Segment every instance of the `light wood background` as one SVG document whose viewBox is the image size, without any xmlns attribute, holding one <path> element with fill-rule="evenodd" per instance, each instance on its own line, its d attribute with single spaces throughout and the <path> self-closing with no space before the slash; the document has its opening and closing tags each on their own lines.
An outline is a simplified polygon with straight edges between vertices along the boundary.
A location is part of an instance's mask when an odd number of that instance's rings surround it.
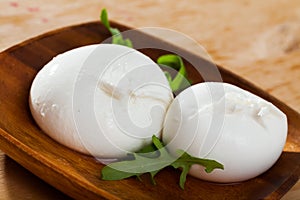
<svg viewBox="0 0 300 200">
<path fill-rule="evenodd" d="M 79 23 L 98 20 L 101 9 L 105 7 L 108 11 L 110 19 L 136 28 L 147 27 L 162 27 L 172 29 L 187 35 L 192 38 L 205 48 L 214 61 L 255 84 L 281 100 L 300 113 L 300 0 L 212 0 L 190 0 L 186 1 L 160 0 L 147 0 L 143 1 L 135 0 L 86 0 L 45 0 L 41 1 L 31 0 L 14 1 L 8 0 L 0 0 L 0 51 L 25 40 L 54 29 Z M 0 199 L 66 199 L 67 197 L 31 174 L 0 151 Z M 195 50 L 189 41 L 165 35 L 158 36 L 168 39 L 186 49 Z M 286 200 L 300 199 L 300 181 L 282 198 Z"/>
</svg>

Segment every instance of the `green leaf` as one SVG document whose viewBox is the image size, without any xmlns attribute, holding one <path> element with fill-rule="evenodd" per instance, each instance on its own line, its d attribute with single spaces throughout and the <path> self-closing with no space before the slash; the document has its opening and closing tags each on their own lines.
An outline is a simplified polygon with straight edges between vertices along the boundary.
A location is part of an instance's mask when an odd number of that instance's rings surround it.
<svg viewBox="0 0 300 200">
<path fill-rule="evenodd" d="M 127 178 L 134 176 L 138 176 L 141 174 L 139 173 L 132 173 L 128 172 L 120 171 L 108 166 L 106 166 L 102 169 L 101 173 L 102 175 L 102 179 L 105 180 L 119 180 Z"/>
<path fill-rule="evenodd" d="M 157 62 L 158 64 L 170 67 L 178 71 L 178 72 L 172 81 L 171 75 L 167 72 L 165 72 L 171 88 L 173 92 L 187 88 L 189 85 L 190 87 L 190 83 L 187 78 L 187 73 L 183 62 L 180 56 L 179 56 L 172 54 L 165 54 L 167 55 L 160 56 L 157 60 Z"/>
<path fill-rule="evenodd" d="M 224 169 L 223 165 L 213 160 L 207 159 L 198 158 L 191 156 L 187 153 L 182 150 L 178 150 L 177 152 L 180 156 L 173 164 L 172 162 L 172 166 L 177 169 L 178 168 L 182 168 L 182 170 L 180 178 L 180 186 L 183 190 L 186 179 L 186 177 L 190 169 L 193 164 L 197 164 L 201 165 L 205 167 L 205 171 L 208 173 L 212 172 L 213 170 L 218 168 L 220 169 Z"/>
<path fill-rule="evenodd" d="M 128 160 L 112 163 L 104 167 L 101 172 L 103 180 L 119 180 L 135 176 L 139 178 L 142 174 L 146 173 L 150 173 L 151 179 L 154 185 L 156 183 L 154 179 L 155 175 L 159 172 L 164 168 L 168 166 L 172 166 L 177 169 L 178 168 L 183 168 L 180 177 L 180 187 L 184 190 L 184 185 L 186 181 L 186 177 L 190 169 L 193 164 L 199 164 L 205 167 L 208 173 L 217 168 L 223 169 L 223 165 L 213 160 L 197 158 L 191 156 L 182 150 L 178 150 L 179 158 L 173 157 L 167 150 L 163 143 L 155 136 L 152 137 L 153 146 L 151 148 L 155 147 L 156 152 L 160 152 L 154 157 L 149 157 L 139 153 L 133 153 L 134 160 Z M 144 151 L 148 153 L 149 145 Z"/>
<path fill-rule="evenodd" d="M 204 166 L 207 173 L 209 173 L 217 168 L 223 169 L 223 165 L 213 160 L 204 159 L 193 157 L 181 150 L 178 150 L 179 158 L 176 158 L 170 155 L 163 143 L 156 136 L 152 136 L 152 144 L 145 147 L 138 152 L 131 155 L 132 160 L 125 160 L 109 164 L 103 168 L 101 172 L 103 180 L 119 180 L 135 176 L 140 179 L 140 175 L 146 173 L 150 173 L 153 184 L 156 184 L 154 178 L 157 173 L 167 166 L 172 166 L 175 168 L 183 168 L 180 177 L 180 186 L 183 190 L 188 172 L 193 164 L 198 164 Z M 157 63 L 163 65 L 170 67 L 178 71 L 173 80 L 169 72 L 165 71 L 165 74 L 168 81 L 173 92 L 183 89 L 191 85 L 190 84 L 187 78 L 187 73 L 181 57 L 173 54 L 167 54 L 158 58 Z M 128 39 L 123 39 L 123 37 L 119 30 L 110 26 L 106 9 L 103 9 L 100 16 L 101 21 L 105 27 L 109 30 L 112 36 L 112 43 L 122 45 L 133 48 L 132 40 Z"/>
<path fill-rule="evenodd" d="M 184 189 L 184 186 L 186 181 L 186 177 L 190 169 L 191 165 L 183 165 L 182 167 L 182 171 L 180 176 L 180 180 L 179 184 L 182 189 Z"/>
<path fill-rule="evenodd" d="M 155 185 L 156 185 L 156 180 L 155 182 L 154 176 L 161 170 L 157 170 L 150 172 L 151 178 L 152 183 Z"/>
<path fill-rule="evenodd" d="M 149 158 L 136 153 L 133 153 L 135 160 L 129 160 L 111 163 L 105 167 L 108 167 L 113 168 L 120 171 L 124 171 L 126 173 L 138 174 L 143 173 L 152 172 L 165 167 L 169 165 L 173 161 L 171 157 L 162 157 L 160 156 L 156 158 Z"/>
<path fill-rule="evenodd" d="M 110 24 L 108 18 L 107 10 L 106 9 L 102 9 L 102 11 L 100 17 L 102 24 L 108 29 L 110 29 Z"/>
<path fill-rule="evenodd" d="M 150 144 L 145 146 L 137 152 L 139 154 L 146 157 L 150 158 L 154 158 L 159 156 L 160 154 L 156 147 L 153 143 Z"/>
<path fill-rule="evenodd" d="M 165 71 L 164 72 L 164 73 L 169 83 L 170 86 L 172 82 L 172 78 L 169 72 Z"/>
<path fill-rule="evenodd" d="M 152 153 L 157 150 L 156 146 L 152 143 L 150 144 L 145 146 L 140 150 L 136 153 Z"/>
<path fill-rule="evenodd" d="M 100 17 L 100 19 L 102 23 L 110 32 L 112 36 L 112 42 L 113 44 L 117 44 L 125 46 L 132 48 L 133 46 L 132 42 L 131 40 L 127 38 L 128 39 L 123 39 L 123 37 L 119 30 L 117 28 L 113 28 L 111 27 L 108 19 L 108 15 L 106 9 L 102 9 Z"/>
<path fill-rule="evenodd" d="M 164 145 L 157 136 L 153 135 L 152 137 L 152 141 L 154 145 L 157 149 L 161 149 L 164 148 Z"/>
</svg>

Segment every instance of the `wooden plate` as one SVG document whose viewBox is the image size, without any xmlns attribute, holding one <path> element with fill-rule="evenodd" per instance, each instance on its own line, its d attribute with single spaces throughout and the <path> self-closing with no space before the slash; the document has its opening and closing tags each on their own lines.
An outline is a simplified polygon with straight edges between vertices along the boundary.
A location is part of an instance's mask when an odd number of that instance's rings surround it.
<svg viewBox="0 0 300 200">
<path fill-rule="evenodd" d="M 99 163 L 93 158 L 73 151 L 59 144 L 44 134 L 35 123 L 29 111 L 28 98 L 31 83 L 35 75 L 53 56 L 76 47 L 100 42 L 111 36 L 99 22 L 93 22 L 65 28 L 48 33 L 24 42 L 5 51 L 0 54 L 0 146 L 5 153 L 42 179 L 72 197 L 79 199 L 97 199 L 101 198 L 114 199 L 260 199 L 264 198 L 279 199 L 299 180 L 300 148 L 300 115 L 283 103 L 236 75 L 219 67 L 223 80 L 248 90 L 272 102 L 288 115 L 289 129 L 287 142 L 283 153 L 275 165 L 265 173 L 258 177 L 242 183 L 227 185 L 211 183 L 188 177 L 185 190 L 181 190 L 178 185 L 179 172 L 172 169 L 166 169 L 157 175 L 157 185 L 153 186 L 146 176 L 142 177 L 145 181 L 141 182 L 133 178 L 120 181 L 100 181 L 100 172 L 103 165 Z M 158 44 L 172 50 L 200 63 L 199 69 L 204 73 L 206 77 L 210 77 L 210 63 L 197 56 L 138 31 L 133 39 L 135 44 Z M 153 59 L 167 52 L 157 49 L 143 49 L 142 51 Z M 191 79 L 196 83 L 203 80 L 193 74 L 194 67 L 187 63 L 188 71 Z M 115 23 L 111 25 L 124 31 L 129 28 Z"/>
</svg>

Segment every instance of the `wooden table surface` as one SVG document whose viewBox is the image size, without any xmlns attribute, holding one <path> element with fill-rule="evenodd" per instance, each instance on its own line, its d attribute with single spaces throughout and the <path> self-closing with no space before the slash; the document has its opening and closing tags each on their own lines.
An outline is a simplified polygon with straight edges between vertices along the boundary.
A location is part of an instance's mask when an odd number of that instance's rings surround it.
<svg viewBox="0 0 300 200">
<path fill-rule="evenodd" d="M 204 47 L 214 61 L 255 84 L 284 102 L 300 113 L 300 0 L 266 0 L 262 1 L 256 0 L 194 0 L 184 1 L 162 0 L 147 0 L 143 1 L 133 0 L 101 0 L 91 0 L 87 1 L 77 0 L 45 0 L 41 1 L 31 0 L 14 1 L 8 0 L 0 0 L 0 51 L 20 42 L 51 30 L 66 26 L 85 22 L 98 20 L 100 11 L 104 6 L 108 10 L 110 19 L 136 28 L 145 27 L 162 27 L 172 29 L 188 35 Z M 65 195 L 40 180 L 0 151 L 0 200 L 5 199 L 68 199 Z M 286 200 L 300 199 L 300 181 L 282 198 Z M 187 49 L 194 50 L 187 41 L 175 38 L 170 38 L 173 42 Z M 167 40 L 169 36 L 160 35 Z"/>
</svg>

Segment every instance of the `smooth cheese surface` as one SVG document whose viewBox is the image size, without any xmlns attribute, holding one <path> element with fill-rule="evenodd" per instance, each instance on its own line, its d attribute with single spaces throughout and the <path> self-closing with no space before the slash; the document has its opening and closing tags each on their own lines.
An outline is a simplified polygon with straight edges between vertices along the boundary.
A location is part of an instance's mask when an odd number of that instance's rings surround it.
<svg viewBox="0 0 300 200">
<path fill-rule="evenodd" d="M 160 136 L 166 110 L 173 99 L 172 92 L 162 70 L 147 56 L 133 49 L 119 45 L 107 44 L 101 44 L 81 47 L 69 51 L 57 56 L 42 68 L 33 81 L 30 93 L 29 101 L 32 114 L 37 123 L 45 133 L 62 144 L 80 152 L 93 155 L 102 158 L 110 158 L 123 157 L 126 153 L 136 151 L 146 144 L 150 143 L 153 134 Z"/>
<path fill-rule="evenodd" d="M 163 140 L 169 150 L 175 154 L 176 149 L 183 149 L 193 156 L 207 158 L 215 160 L 223 164 L 225 169 L 221 170 L 218 169 L 209 174 L 204 171 L 203 167 L 194 164 L 190 170 L 190 174 L 201 179 L 218 182 L 237 182 L 246 180 L 254 177 L 264 172 L 274 164 L 281 154 L 287 137 L 287 120 L 286 115 L 275 106 L 269 102 L 249 92 L 235 86 L 225 83 L 207 82 L 194 85 L 185 90 L 177 96 L 170 106 L 166 116 L 163 132 Z"/>
</svg>

